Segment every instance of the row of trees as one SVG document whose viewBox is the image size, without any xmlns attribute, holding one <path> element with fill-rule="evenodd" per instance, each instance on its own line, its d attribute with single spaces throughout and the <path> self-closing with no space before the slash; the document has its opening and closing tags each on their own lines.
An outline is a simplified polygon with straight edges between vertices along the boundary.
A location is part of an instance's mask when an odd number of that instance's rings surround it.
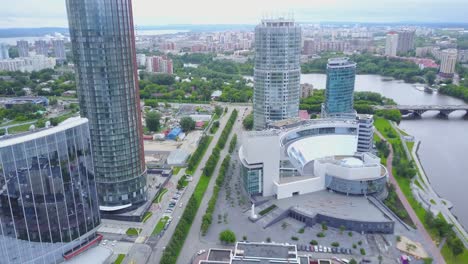
<svg viewBox="0 0 468 264">
<path fill-rule="evenodd" d="M 237 144 L 237 134 L 234 134 L 231 140 L 229 148 L 229 153 L 232 154 L 235 149 L 235 148 Z"/>
<path fill-rule="evenodd" d="M 203 169 L 203 175 L 210 177 L 211 177 L 218 162 L 220 157 L 220 153 L 221 151 L 224 147 L 228 139 L 230 133 L 237 117 L 238 112 L 237 110 L 233 110 L 229 119 L 221 134 L 219 139 L 215 147 L 204 168 Z"/>
<path fill-rule="evenodd" d="M 214 211 L 217 202 L 218 196 L 220 189 L 223 185 L 225 176 L 230 163 L 230 157 L 229 155 L 224 158 L 224 159 L 221 165 L 219 173 L 216 179 L 216 184 L 214 188 L 212 196 L 209 201 L 208 206 L 204 215 L 202 219 L 201 230 L 203 236 L 205 236 L 212 222 L 212 215 Z"/>
<path fill-rule="evenodd" d="M 453 84 L 449 85 L 448 85 L 440 87 L 438 91 L 443 94 L 444 94 L 458 98 L 463 100 L 466 102 L 468 102 L 468 87 L 452 85 Z"/>
<path fill-rule="evenodd" d="M 251 114 L 253 113 L 249 114 L 244 118 L 243 123 L 243 127 L 247 130 L 252 130 L 253 128 L 254 123 L 253 114 Z"/>
<path fill-rule="evenodd" d="M 22 104 L 18 105 L 14 105 L 10 108 L 9 109 L 3 108 L 0 109 L 0 120 L 6 119 L 18 121 L 26 121 L 41 118 L 42 114 L 39 112 L 44 111 L 45 111 L 45 109 L 42 105 L 28 104 Z"/>
<path fill-rule="evenodd" d="M 448 246 L 452 252 L 455 256 L 462 254 L 465 249 L 463 243 L 457 236 L 453 230 L 453 225 L 446 222 L 442 215 L 435 217 L 430 211 L 426 211 L 425 221 L 429 228 L 435 229 L 438 235 L 442 238 L 446 237 L 446 242 Z"/>
<path fill-rule="evenodd" d="M 175 228 L 174 233 L 169 242 L 162 256 L 160 263 L 163 264 L 175 264 L 185 241 L 190 230 L 193 221 L 196 215 L 198 209 L 201 202 L 197 196 L 195 191 L 190 198 L 182 215 L 179 222 Z M 234 110 L 225 128 L 229 125 L 229 121 L 231 121 L 232 116 L 237 116 L 237 112 L 238 111 Z M 221 149 L 218 141 L 216 148 Z M 199 153 L 200 157 L 204 152 L 204 150 Z M 209 140 L 203 144 L 209 145 Z M 196 191 L 199 187 L 200 182 L 197 184 Z M 198 165 L 192 165 L 194 169 Z M 206 186 L 203 190 L 203 192 L 206 191 Z M 196 152 L 201 148 L 199 147 Z M 223 145 L 224 148 L 225 141 Z M 190 166 L 190 160 L 189 163 Z"/>
<path fill-rule="evenodd" d="M 190 171 L 194 171 L 198 165 L 205 152 L 209 145 L 211 141 L 212 137 L 208 136 L 202 136 L 199 143 L 197 148 L 191 156 L 188 163 L 187 170 Z"/>
</svg>

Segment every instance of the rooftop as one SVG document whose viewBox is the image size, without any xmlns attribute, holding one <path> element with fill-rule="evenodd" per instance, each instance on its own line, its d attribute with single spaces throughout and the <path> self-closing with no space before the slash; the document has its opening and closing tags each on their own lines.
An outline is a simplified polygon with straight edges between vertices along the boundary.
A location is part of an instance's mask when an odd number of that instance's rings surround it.
<svg viewBox="0 0 468 264">
<path fill-rule="evenodd" d="M 234 257 L 238 257 L 247 258 L 251 257 L 256 258 L 273 259 L 288 259 L 293 258 L 294 260 L 297 256 L 297 251 L 295 245 L 283 244 L 270 243 L 242 242 L 238 242 L 234 253 Z"/>
<path fill-rule="evenodd" d="M 328 59 L 327 69 L 328 68 L 338 68 L 346 66 L 347 67 L 356 67 L 356 63 L 349 60 L 349 58 L 345 57 L 340 57 L 338 58 L 332 58 Z"/>
</svg>

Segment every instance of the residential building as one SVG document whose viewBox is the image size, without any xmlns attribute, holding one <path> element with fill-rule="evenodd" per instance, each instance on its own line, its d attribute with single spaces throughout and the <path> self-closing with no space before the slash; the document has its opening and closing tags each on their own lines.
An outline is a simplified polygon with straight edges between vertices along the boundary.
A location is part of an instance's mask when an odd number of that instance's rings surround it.
<svg viewBox="0 0 468 264">
<path fill-rule="evenodd" d="M 308 39 L 306 40 L 304 40 L 303 47 L 303 54 L 307 55 L 311 55 L 315 53 L 316 51 L 316 45 L 314 40 Z"/>
<path fill-rule="evenodd" d="M 146 60 L 146 70 L 149 72 L 158 73 L 173 74 L 173 64 L 172 59 L 171 59 L 166 56 L 153 56 L 151 57 L 147 57 Z"/>
<path fill-rule="evenodd" d="M 466 50 L 458 50 L 458 61 L 462 63 L 467 63 L 468 61 L 468 49 Z"/>
<path fill-rule="evenodd" d="M 99 211 L 93 163 L 91 153 L 91 141 L 87 119 L 78 117 L 69 119 L 56 126 L 15 135 L 8 135 L 1 138 L 0 145 L 0 164 L 2 168 L 0 172 L 0 201 L 2 208 L 0 212 L 0 255 L 1 263 L 10 264 L 33 263 L 43 263 L 47 264 L 60 263 L 94 244 L 98 244 L 101 236 L 96 234 L 97 229 L 101 221 Z"/>
<path fill-rule="evenodd" d="M 34 44 L 35 50 L 37 55 L 42 55 L 46 57 L 48 56 L 49 47 L 48 43 L 44 40 L 36 40 Z"/>
<path fill-rule="evenodd" d="M 449 78 L 453 77 L 453 76 L 455 72 L 455 68 L 458 54 L 456 49 L 446 49 L 441 51 L 441 64 L 439 74 L 443 77 Z"/>
<path fill-rule="evenodd" d="M 0 60 L 0 70 L 7 71 L 15 71 L 28 72 L 37 71 L 50 68 L 53 69 L 56 64 L 56 58 L 49 58 L 42 55 L 34 55 L 27 57 L 21 57 L 12 59 L 8 59 Z"/>
<path fill-rule="evenodd" d="M 254 129 L 259 130 L 264 129 L 269 122 L 290 118 L 298 116 L 300 91 L 300 64 L 301 42 L 301 28 L 291 19 L 280 18 L 276 19 L 264 19 L 255 29 L 255 47 L 254 80 Z"/>
<path fill-rule="evenodd" d="M 313 85 L 308 83 L 303 83 L 305 84 L 301 84 L 301 98 L 306 98 L 312 96 L 313 92 Z"/>
<path fill-rule="evenodd" d="M 54 51 L 54 57 L 60 60 L 65 60 L 66 58 L 66 54 L 65 49 L 64 40 L 56 39 L 57 40 L 52 40 L 52 43 Z"/>
<path fill-rule="evenodd" d="M 395 32 L 389 32 L 386 36 L 385 55 L 393 57 L 397 55 L 398 39 L 398 34 Z"/>
<path fill-rule="evenodd" d="M 11 58 L 9 56 L 9 49 L 8 45 L 4 43 L 0 43 L 0 60 L 7 59 Z"/>
<path fill-rule="evenodd" d="M 146 59 L 147 59 L 145 54 L 136 54 L 137 63 L 139 67 L 145 67 L 146 65 Z"/>
<path fill-rule="evenodd" d="M 425 47 L 417 47 L 415 53 L 416 53 L 416 57 L 425 57 L 430 54 L 432 53 L 432 51 L 433 47 L 431 46 L 427 46 Z"/>
<path fill-rule="evenodd" d="M 20 57 L 28 57 L 29 55 L 29 45 L 28 41 L 23 40 L 19 40 L 18 42 L 17 40 L 17 45 L 19 56 Z"/>
<path fill-rule="evenodd" d="M 136 208 L 147 201 L 146 170 L 144 159 L 140 103 L 136 59 L 134 30 L 131 0 L 116 0 L 106 6 L 100 0 L 66 0 L 73 57 L 77 79 L 77 89 L 81 115 L 89 119 L 89 123 L 100 209 L 108 214 L 118 213 Z"/>
<path fill-rule="evenodd" d="M 322 116 L 324 117 L 349 115 L 353 118 L 355 114 L 354 105 L 354 90 L 356 70 L 356 64 L 347 58 L 332 58 L 328 60 L 327 69 L 327 75 L 325 95 L 325 101 L 322 108 Z"/>
<path fill-rule="evenodd" d="M 360 152 L 372 152 L 373 148 L 374 140 L 374 122 L 373 115 L 363 114 L 359 114 L 355 116 L 359 123 L 358 138 L 358 142 L 357 151 Z"/>
<path fill-rule="evenodd" d="M 413 50 L 414 48 L 415 31 L 409 30 L 401 30 L 397 32 L 398 36 L 397 53 L 406 53 L 409 51 Z"/>
</svg>

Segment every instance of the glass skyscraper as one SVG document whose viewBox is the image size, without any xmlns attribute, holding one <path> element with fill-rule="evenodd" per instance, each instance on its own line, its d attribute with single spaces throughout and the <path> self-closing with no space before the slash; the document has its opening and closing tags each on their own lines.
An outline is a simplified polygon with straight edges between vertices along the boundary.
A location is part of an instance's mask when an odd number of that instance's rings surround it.
<svg viewBox="0 0 468 264">
<path fill-rule="evenodd" d="M 326 117 L 344 115 L 342 116 L 350 115 L 351 118 L 355 117 L 355 111 L 353 107 L 354 100 L 353 96 L 355 83 L 356 68 L 356 64 L 347 58 L 332 58 L 328 60 L 327 69 L 326 89 L 325 94 L 325 102 L 322 108 L 322 116 Z"/>
<path fill-rule="evenodd" d="M 140 105 L 136 62 L 134 29 L 131 0 L 66 0 L 73 56 L 77 78 L 77 86 L 81 115 L 88 118 L 89 122 L 100 208 L 102 211 L 113 212 L 128 208 L 133 208 L 147 200 L 146 191 L 146 170 L 144 159 Z"/>
<path fill-rule="evenodd" d="M 255 54 L 254 77 L 254 129 L 259 130 L 264 129 L 269 122 L 290 118 L 298 116 L 300 93 L 300 63 L 301 41 L 301 29 L 293 20 L 289 19 L 280 18 L 278 19 L 264 19 L 255 29 Z"/>
<path fill-rule="evenodd" d="M 33 263 L 61 263 L 66 255 L 80 250 L 80 247 L 96 239 L 96 230 L 100 223 L 100 218 L 91 149 L 91 143 L 87 119 L 78 117 L 69 119 L 55 127 L 2 138 L 0 142 L 0 249 L 0 263 L 14 264 Z"/>
</svg>

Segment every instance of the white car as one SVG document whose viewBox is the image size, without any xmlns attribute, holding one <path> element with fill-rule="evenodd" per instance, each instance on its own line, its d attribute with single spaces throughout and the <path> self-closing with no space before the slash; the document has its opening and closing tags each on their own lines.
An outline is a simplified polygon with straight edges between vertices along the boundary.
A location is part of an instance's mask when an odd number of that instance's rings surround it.
<svg viewBox="0 0 468 264">
<path fill-rule="evenodd" d="M 206 252 L 206 250 L 202 249 L 201 251 L 200 249 L 197 253 L 197 255 L 200 255 Z"/>
</svg>

